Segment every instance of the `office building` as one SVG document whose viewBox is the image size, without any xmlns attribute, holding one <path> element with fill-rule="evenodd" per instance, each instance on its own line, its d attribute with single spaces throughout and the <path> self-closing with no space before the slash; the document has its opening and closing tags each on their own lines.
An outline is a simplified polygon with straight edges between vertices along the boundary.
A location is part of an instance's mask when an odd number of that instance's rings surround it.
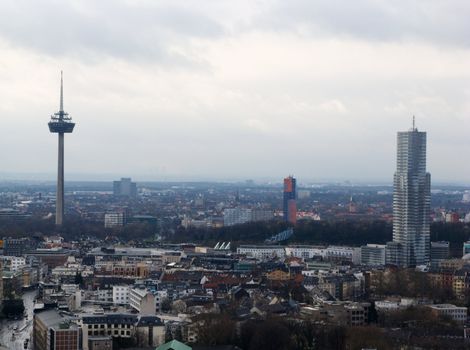
<svg viewBox="0 0 470 350">
<path fill-rule="evenodd" d="M 114 196 L 123 197 L 136 197 L 137 195 L 137 188 L 136 183 L 131 181 L 131 178 L 121 178 L 121 180 L 119 181 L 114 181 L 113 184 L 113 192 Z"/>
<path fill-rule="evenodd" d="M 154 348 L 162 344 L 165 338 L 165 327 L 160 318 L 151 315 L 141 316 L 133 314 L 108 313 L 100 315 L 84 315 L 82 318 L 82 337 L 83 350 L 89 350 L 97 348 L 92 346 L 97 340 L 111 337 L 116 342 L 127 342 L 132 340 L 136 342 L 137 347 L 142 348 Z"/>
<path fill-rule="evenodd" d="M 30 248 L 30 240 L 27 238 L 8 238 L 4 239 L 4 246 L 3 253 L 5 256 L 18 257 L 19 257 L 27 253 L 27 252 Z"/>
<path fill-rule="evenodd" d="M 361 247 L 361 264 L 371 266 L 381 266 L 385 265 L 386 259 L 386 245 L 370 244 Z"/>
<path fill-rule="evenodd" d="M 401 244 L 398 259 L 399 266 L 410 267 L 429 263 L 430 254 L 430 174 L 426 172 L 426 133 L 418 131 L 413 122 L 413 126 L 411 130 L 404 132 L 398 132 L 397 139 L 397 168 L 394 177 L 393 210 L 393 241 Z"/>
<path fill-rule="evenodd" d="M 284 221 L 288 222 L 295 225 L 297 218 L 296 194 L 296 180 L 292 175 L 284 179 L 283 203 L 283 209 Z"/>
<path fill-rule="evenodd" d="M 465 323 L 467 320 L 467 307 L 459 307 L 455 305 L 451 304 L 436 304 L 428 306 L 436 316 L 445 317 L 451 318 L 454 321 L 461 324 Z"/>
<path fill-rule="evenodd" d="M 33 348 L 36 350 L 68 350 L 79 349 L 80 337 L 80 329 L 71 317 L 60 313 L 56 310 L 48 310 L 34 314 L 33 329 Z"/>
<path fill-rule="evenodd" d="M 431 266 L 435 268 L 437 268 L 438 267 L 440 262 L 449 258 L 450 253 L 449 246 L 450 246 L 449 242 L 445 241 L 441 241 L 437 242 L 431 242 L 430 254 Z"/>
</svg>

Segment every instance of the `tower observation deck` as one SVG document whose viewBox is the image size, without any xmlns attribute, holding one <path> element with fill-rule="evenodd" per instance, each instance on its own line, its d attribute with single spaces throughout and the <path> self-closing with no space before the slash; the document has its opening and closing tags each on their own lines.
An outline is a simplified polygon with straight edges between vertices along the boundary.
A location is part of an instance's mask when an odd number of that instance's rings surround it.
<svg viewBox="0 0 470 350">
<path fill-rule="evenodd" d="M 64 214 L 64 133 L 72 133 L 75 125 L 72 121 L 71 117 L 64 111 L 63 104 L 63 77 L 61 71 L 60 100 L 60 107 L 59 111 L 53 114 L 48 124 L 50 132 L 58 134 L 58 172 L 57 183 L 56 206 L 56 225 L 62 225 Z"/>
</svg>

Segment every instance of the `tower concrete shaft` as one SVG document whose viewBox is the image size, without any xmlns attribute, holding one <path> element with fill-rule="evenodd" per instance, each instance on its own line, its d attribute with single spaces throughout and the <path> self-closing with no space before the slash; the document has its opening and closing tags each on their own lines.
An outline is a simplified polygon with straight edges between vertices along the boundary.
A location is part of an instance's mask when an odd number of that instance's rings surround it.
<svg viewBox="0 0 470 350">
<path fill-rule="evenodd" d="M 62 71 L 61 73 L 60 100 L 60 110 L 52 115 L 49 124 L 48 122 L 50 133 L 58 133 L 58 172 L 57 181 L 56 204 L 56 225 L 62 225 L 64 218 L 64 133 L 72 133 L 75 125 L 63 108 L 63 86 Z"/>
<path fill-rule="evenodd" d="M 58 133 L 58 171 L 57 182 L 56 205 L 56 225 L 63 225 L 64 207 L 64 133 Z"/>
</svg>

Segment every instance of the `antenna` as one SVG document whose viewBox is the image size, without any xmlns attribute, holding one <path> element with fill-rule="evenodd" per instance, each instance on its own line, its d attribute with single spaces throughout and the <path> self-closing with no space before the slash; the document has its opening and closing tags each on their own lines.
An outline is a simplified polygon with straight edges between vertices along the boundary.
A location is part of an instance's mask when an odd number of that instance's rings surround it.
<svg viewBox="0 0 470 350">
<path fill-rule="evenodd" d="M 61 70 L 61 78 L 60 95 L 60 112 L 63 112 L 64 111 L 63 106 L 63 73 Z"/>
<path fill-rule="evenodd" d="M 415 124 L 415 117 L 413 114 L 413 121 L 412 130 L 415 131 L 416 131 Z"/>
</svg>

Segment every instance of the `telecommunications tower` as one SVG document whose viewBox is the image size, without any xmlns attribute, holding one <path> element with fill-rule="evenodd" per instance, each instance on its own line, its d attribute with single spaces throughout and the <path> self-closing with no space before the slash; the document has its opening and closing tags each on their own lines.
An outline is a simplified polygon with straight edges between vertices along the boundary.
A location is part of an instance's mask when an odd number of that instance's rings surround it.
<svg viewBox="0 0 470 350">
<path fill-rule="evenodd" d="M 60 226 L 63 222 L 64 212 L 64 133 L 72 133 L 75 125 L 72 120 L 64 110 L 63 105 L 63 82 L 62 71 L 61 73 L 60 98 L 60 107 L 59 111 L 53 114 L 48 124 L 50 132 L 58 134 L 58 171 L 57 182 L 56 205 L 56 225 Z"/>
</svg>

